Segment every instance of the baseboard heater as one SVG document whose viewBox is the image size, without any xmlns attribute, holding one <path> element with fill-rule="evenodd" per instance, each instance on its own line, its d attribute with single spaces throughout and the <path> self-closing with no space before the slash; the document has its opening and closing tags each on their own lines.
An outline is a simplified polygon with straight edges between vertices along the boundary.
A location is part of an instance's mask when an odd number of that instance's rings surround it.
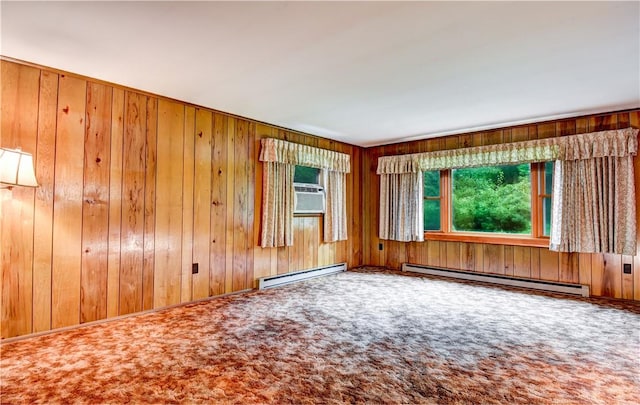
<svg viewBox="0 0 640 405">
<path fill-rule="evenodd" d="M 334 265 L 326 266 L 278 275 L 264 277 L 259 279 L 259 289 L 270 288 L 303 280 L 337 273 L 346 271 L 347 267 L 346 262 Z"/>
<path fill-rule="evenodd" d="M 493 274 L 469 272 L 465 271 L 444 269 L 405 263 L 402 266 L 402 271 L 406 271 L 439 276 L 504 285 L 532 289 L 554 292 L 576 295 L 587 297 L 590 295 L 589 286 L 584 285 L 537 280 L 524 279 L 513 277 Z"/>
</svg>

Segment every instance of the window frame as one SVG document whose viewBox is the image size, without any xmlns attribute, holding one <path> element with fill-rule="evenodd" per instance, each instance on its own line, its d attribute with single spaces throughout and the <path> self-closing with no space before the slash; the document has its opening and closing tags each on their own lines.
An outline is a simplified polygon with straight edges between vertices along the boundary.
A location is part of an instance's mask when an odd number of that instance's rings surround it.
<svg viewBox="0 0 640 405">
<path fill-rule="evenodd" d="M 501 233 L 494 233 L 454 231 L 452 225 L 452 169 L 440 170 L 440 198 L 441 206 L 440 217 L 441 227 L 440 231 L 430 230 L 424 230 L 424 240 L 496 244 L 536 247 L 547 247 L 549 243 L 549 236 L 543 236 L 544 230 L 543 199 L 551 196 L 544 193 L 544 186 L 545 162 L 530 163 L 531 199 L 531 223 L 532 231 L 531 235 L 520 235 Z"/>
</svg>

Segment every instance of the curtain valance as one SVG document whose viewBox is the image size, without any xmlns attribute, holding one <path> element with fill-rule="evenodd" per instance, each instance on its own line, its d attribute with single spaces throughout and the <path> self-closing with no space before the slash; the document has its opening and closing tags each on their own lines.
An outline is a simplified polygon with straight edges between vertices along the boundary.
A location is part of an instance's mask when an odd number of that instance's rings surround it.
<svg viewBox="0 0 640 405">
<path fill-rule="evenodd" d="M 335 172 L 350 173 L 350 156 L 346 154 L 310 146 L 294 143 L 272 138 L 266 138 L 261 140 L 261 146 L 260 161 L 267 162 L 274 162 L 283 163 L 291 165 L 298 165 L 330 170 Z"/>
<path fill-rule="evenodd" d="M 560 160 L 580 160 L 605 157 L 624 157 L 630 155 L 636 155 L 638 143 L 637 137 L 639 130 L 634 128 L 625 128 L 627 129 L 596 132 L 560 138 L 563 142 L 563 155 Z"/>
<path fill-rule="evenodd" d="M 626 128 L 627 129 L 596 132 L 569 136 L 493 145 L 440 151 L 381 157 L 378 160 L 377 174 L 396 174 L 456 168 L 486 166 L 559 160 L 568 160 L 585 159 L 593 157 L 635 155 L 637 151 L 637 139 L 638 129 Z"/>
</svg>

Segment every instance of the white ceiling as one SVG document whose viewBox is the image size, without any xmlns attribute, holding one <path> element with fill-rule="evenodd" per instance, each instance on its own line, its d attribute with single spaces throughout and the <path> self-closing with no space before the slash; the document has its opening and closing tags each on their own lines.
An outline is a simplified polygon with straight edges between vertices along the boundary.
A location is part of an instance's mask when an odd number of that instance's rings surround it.
<svg viewBox="0 0 640 405">
<path fill-rule="evenodd" d="M 1 55 L 77 73 L 352 144 L 368 146 L 533 121 L 640 106 L 640 2 L 215 2 L 1 2 Z"/>
</svg>

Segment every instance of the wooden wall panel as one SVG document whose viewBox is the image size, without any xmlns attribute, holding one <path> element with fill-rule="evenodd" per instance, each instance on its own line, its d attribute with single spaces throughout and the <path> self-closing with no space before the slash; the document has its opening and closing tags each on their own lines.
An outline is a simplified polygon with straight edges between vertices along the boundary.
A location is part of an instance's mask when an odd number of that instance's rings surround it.
<svg viewBox="0 0 640 405">
<path fill-rule="evenodd" d="M 53 241 L 52 288 L 52 329 L 78 324 L 80 320 L 80 281 L 81 267 L 83 174 L 86 103 L 86 81 L 66 75 L 61 75 L 59 81 L 55 173 L 54 199 Z"/>
<path fill-rule="evenodd" d="M 527 278 L 531 277 L 531 247 L 514 246 L 513 253 L 514 258 L 513 263 L 513 276 Z"/>
<path fill-rule="evenodd" d="M 194 166 L 195 154 L 195 109 L 188 105 L 182 112 L 184 115 L 184 130 L 183 145 L 182 168 L 181 178 L 182 180 L 182 199 L 180 203 L 185 209 L 181 210 L 182 216 L 182 236 L 180 294 L 180 302 L 188 302 L 192 300 L 193 283 L 192 276 L 193 252 L 193 228 L 194 210 L 192 209 L 194 205 L 194 176 L 195 170 Z M 168 135 L 173 134 L 174 130 L 166 134 Z M 179 204 L 176 198 L 174 205 Z M 175 251 L 170 255 L 177 255 Z M 176 168 L 176 178 L 178 177 Z"/>
<path fill-rule="evenodd" d="M 504 246 L 500 245 L 496 245 L 484 244 L 483 249 L 484 264 L 483 266 L 484 272 L 498 274 L 505 274 L 504 263 L 505 263 L 504 250 Z"/>
<path fill-rule="evenodd" d="M 514 268 L 513 270 L 514 264 L 514 246 L 505 245 L 504 248 L 504 274 L 508 276 L 514 276 Z"/>
<path fill-rule="evenodd" d="M 378 240 L 379 194 L 379 177 L 376 173 L 378 156 L 430 151 L 522 141 L 629 127 L 640 128 L 640 109 L 628 111 L 601 114 L 511 127 L 423 140 L 400 144 L 378 146 L 363 150 L 361 184 L 363 199 L 362 210 L 365 214 L 362 219 L 363 264 L 382 265 L 398 268 L 405 259 L 417 264 L 481 272 L 511 275 L 518 277 L 585 284 L 591 286 L 591 295 L 640 300 L 640 261 L 637 256 L 590 254 L 560 254 L 544 248 L 504 245 L 494 245 L 430 240 L 419 243 L 402 243 Z M 636 190 L 640 190 L 640 156 L 634 159 Z M 632 274 L 623 274 L 623 263 L 632 265 Z M 377 250 L 380 242 L 385 246 L 383 251 Z M 640 209 L 636 215 L 640 224 Z M 638 248 L 640 254 L 640 233 Z"/>
<path fill-rule="evenodd" d="M 31 333 L 33 328 L 33 296 L 32 291 L 33 281 L 33 233 L 35 193 L 34 189 L 17 187 L 11 190 L 0 190 L 1 195 L 0 222 L 2 229 L 0 240 L 3 246 L 0 250 L 2 267 L 1 273 L 2 291 L 1 307 L 2 323 L 0 329 L 2 337 Z M 40 79 L 40 71 L 29 67 L 14 65 L 2 65 L 2 83 L 1 146 L 12 149 L 19 148 L 35 155 L 38 132 L 38 106 Z"/>
<path fill-rule="evenodd" d="M 147 97 L 127 90 L 125 94 L 123 157 L 120 254 L 119 299 L 119 314 L 121 315 L 142 311 L 142 301 L 144 245 L 144 224 L 145 148 Z"/>
<path fill-rule="evenodd" d="M 622 298 L 622 256 L 615 254 L 604 254 L 604 265 L 602 281 L 602 295 L 617 298 Z"/>
<path fill-rule="evenodd" d="M 578 260 L 580 255 L 576 253 L 559 253 L 560 258 L 559 281 L 563 282 L 574 283 L 578 283 L 580 278 L 579 275 L 579 265 Z"/>
<path fill-rule="evenodd" d="M 213 116 L 211 112 L 203 109 L 196 109 L 195 126 L 195 147 L 193 219 L 193 262 L 198 263 L 199 273 L 193 275 L 192 299 L 201 299 L 209 296 L 210 263 L 210 249 L 209 236 L 211 232 L 211 177 Z"/>
<path fill-rule="evenodd" d="M 181 288 L 183 233 L 183 166 L 185 145 L 190 145 L 185 139 L 185 106 L 179 103 L 159 99 L 158 106 L 157 174 L 156 190 L 157 194 L 156 207 L 154 289 L 154 308 L 181 303 Z M 192 207 L 186 206 L 185 211 L 192 211 Z"/>
<path fill-rule="evenodd" d="M 147 99 L 146 120 L 145 161 L 145 180 L 144 203 L 143 269 L 142 280 L 142 302 L 143 310 L 148 310 L 153 308 L 154 302 L 154 281 L 155 259 L 155 230 L 156 196 L 157 151 L 157 110 L 158 100 L 152 96 Z"/>
<path fill-rule="evenodd" d="M 114 88 L 112 96 L 112 108 L 110 166 L 109 205 L 108 246 L 107 285 L 107 317 L 114 317 L 119 315 L 120 293 L 121 236 L 122 200 L 123 160 L 124 126 L 124 90 Z"/>
<path fill-rule="evenodd" d="M 55 146 L 57 111 L 58 75 L 50 72 L 42 71 L 40 78 L 40 87 L 38 117 L 38 132 L 37 149 L 35 157 L 37 178 L 40 185 L 36 190 L 34 212 L 33 291 L 37 292 L 33 296 L 33 332 L 41 332 L 51 329 L 51 278 L 52 268 L 53 222 L 54 169 L 55 161 Z"/>
<path fill-rule="evenodd" d="M 233 240 L 232 290 L 235 291 L 246 289 L 247 256 L 247 242 L 248 236 L 247 213 L 248 208 L 247 197 L 248 184 L 247 167 L 247 163 L 249 159 L 248 152 L 248 137 L 249 123 L 245 120 L 237 119 L 236 130 L 234 140 L 234 182 L 233 205 L 233 228 L 232 228 Z"/>
<path fill-rule="evenodd" d="M 106 318 L 107 312 L 107 273 L 103 270 L 107 268 L 108 258 L 108 222 L 109 206 L 110 142 L 112 94 L 112 88 L 103 84 L 88 83 L 87 90 L 86 124 L 84 142 L 84 182 L 82 214 L 82 256 L 81 279 L 81 305 L 80 322 L 88 322 Z"/>
<path fill-rule="evenodd" d="M 362 208 L 362 203 L 363 193 L 360 188 L 361 182 L 361 165 L 362 153 L 360 148 L 355 147 L 351 147 L 352 165 L 351 163 L 352 172 L 347 175 L 347 188 L 349 195 L 346 201 L 352 203 L 348 205 L 350 209 L 348 215 L 350 222 L 348 225 L 348 263 L 349 269 L 362 263 L 363 254 L 362 229 L 362 222 L 364 215 Z M 312 244 L 316 246 L 317 242 Z"/>
<path fill-rule="evenodd" d="M 209 291 L 210 296 L 222 294 L 225 292 L 226 268 L 226 243 L 227 179 L 227 116 L 217 113 L 213 113 L 213 125 L 212 166 L 211 223 L 211 256 L 210 260 L 211 266 L 210 272 Z"/>
<path fill-rule="evenodd" d="M 235 140 L 237 119 L 232 117 L 228 117 L 227 122 L 226 144 L 227 148 L 227 157 L 226 161 L 227 165 L 225 169 L 226 175 L 226 200 L 225 204 L 226 208 L 226 223 L 225 230 L 226 234 L 225 255 L 225 265 L 224 292 L 229 293 L 233 291 L 233 265 L 234 243 L 234 233 L 235 193 Z"/>
<path fill-rule="evenodd" d="M 245 204 L 247 213 L 246 223 L 247 227 L 246 234 L 246 247 L 245 252 L 246 260 L 245 283 L 245 289 L 249 289 L 254 288 L 254 283 L 257 287 L 254 268 L 254 248 L 253 241 L 255 222 L 254 207 L 255 193 L 255 168 L 257 160 L 252 159 L 256 156 L 254 149 L 255 145 L 254 141 L 256 130 L 256 124 L 249 121 L 249 125 L 247 139 L 248 152 L 246 165 L 247 169 L 247 191 Z"/>
<path fill-rule="evenodd" d="M 341 260 L 354 267 L 364 263 L 361 213 L 364 207 L 361 188 L 366 154 L 358 147 L 327 140 L 82 77 L 2 60 L 2 147 L 19 147 L 33 153 L 40 188 L 0 190 L 1 334 L 5 338 L 124 315 L 255 287 L 259 277 L 311 268 Z M 259 245 L 262 197 L 262 164 L 259 160 L 260 138 L 273 137 L 347 153 L 352 157 L 352 171 L 347 177 L 349 241 L 329 244 L 322 243 L 322 217 L 295 217 L 297 231 L 293 247 L 263 250 Z M 399 243 L 397 260 L 404 260 L 407 252 Z M 192 274 L 191 263 L 199 263 L 199 273 Z M 376 249 L 378 260 L 385 259 Z"/>
</svg>

